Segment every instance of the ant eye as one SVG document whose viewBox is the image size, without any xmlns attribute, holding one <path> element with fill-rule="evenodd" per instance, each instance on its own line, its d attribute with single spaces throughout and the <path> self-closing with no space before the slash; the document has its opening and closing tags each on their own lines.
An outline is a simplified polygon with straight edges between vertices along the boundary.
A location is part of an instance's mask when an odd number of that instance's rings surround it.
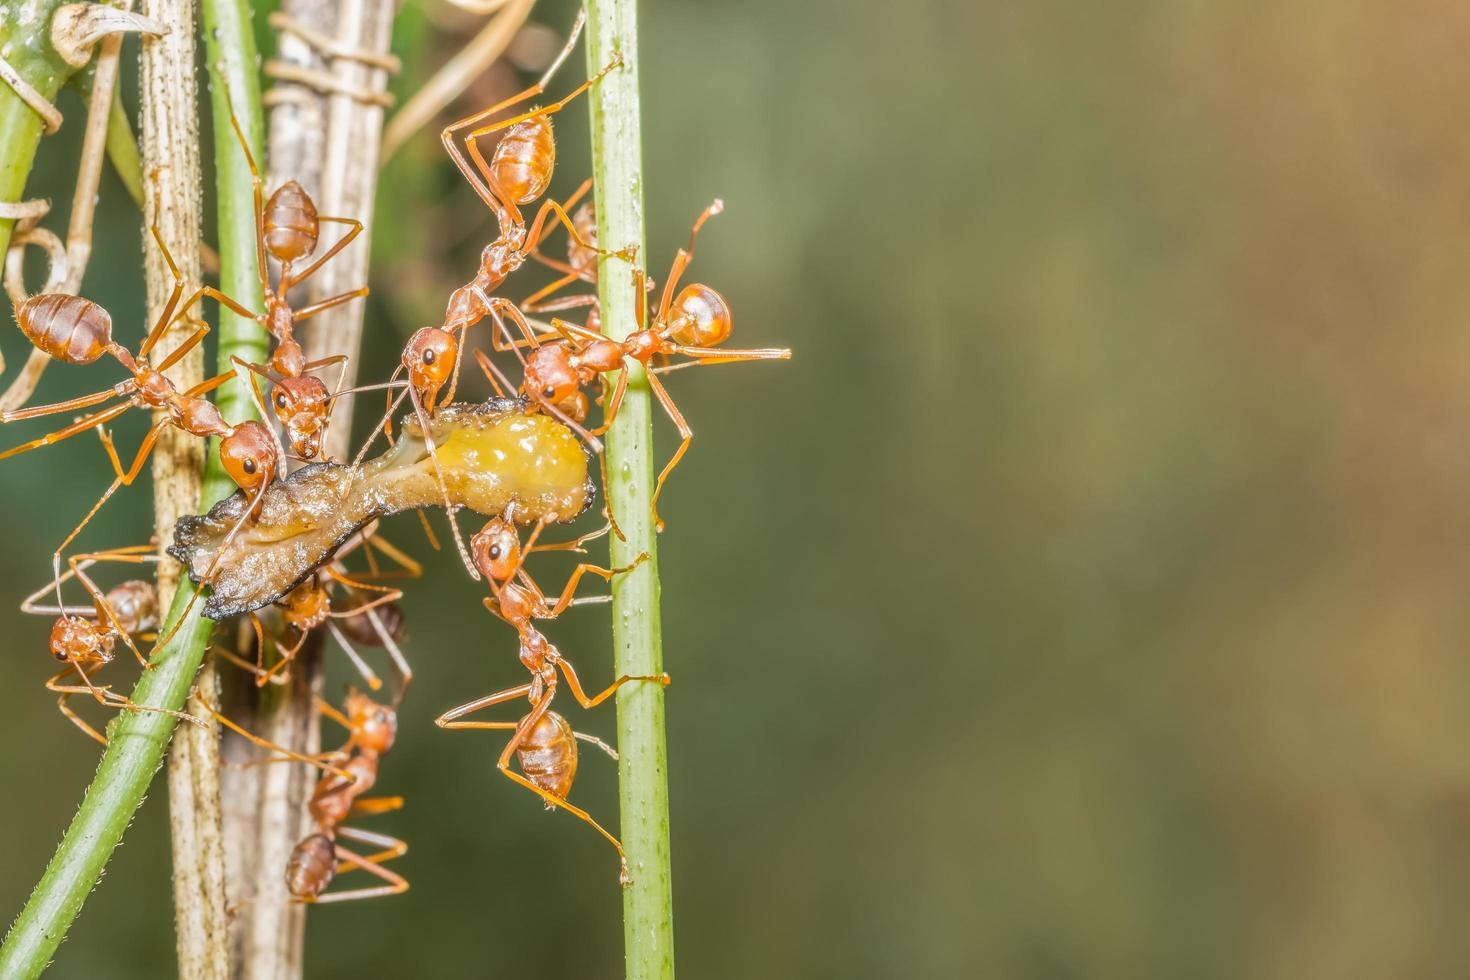
<svg viewBox="0 0 1470 980">
<path fill-rule="evenodd" d="M 257 467 L 256 460 L 248 458 L 243 461 L 242 466 L 243 471 L 247 474 L 253 475 L 256 471 Z"/>
<path fill-rule="evenodd" d="M 424 351 L 423 358 L 423 362 L 427 365 L 432 365 L 435 361 L 435 352 L 431 349 Z"/>
<path fill-rule="evenodd" d="M 489 556 L 492 560 L 498 560 L 502 554 L 500 545 L 496 544 L 491 546 L 488 552 Z"/>
<path fill-rule="evenodd" d="M 549 399 L 553 398 L 556 392 L 554 387 L 548 385 L 542 389 L 543 398 Z"/>
<path fill-rule="evenodd" d="M 276 405 L 280 408 L 285 409 L 287 401 L 284 393 L 278 392 L 275 398 Z"/>
</svg>

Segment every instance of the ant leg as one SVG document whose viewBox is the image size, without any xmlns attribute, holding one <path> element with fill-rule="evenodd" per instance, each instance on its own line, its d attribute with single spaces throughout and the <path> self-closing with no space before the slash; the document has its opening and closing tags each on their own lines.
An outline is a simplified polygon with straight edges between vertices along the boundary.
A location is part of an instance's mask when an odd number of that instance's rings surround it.
<svg viewBox="0 0 1470 980">
<path fill-rule="evenodd" d="M 538 786 L 524 776 L 511 770 L 509 766 L 510 759 L 539 719 L 545 714 L 551 700 L 548 695 L 523 720 L 497 761 L 497 767 L 506 777 L 530 790 L 540 797 L 551 809 L 560 808 L 586 822 L 614 846 L 619 856 L 620 872 L 620 882 L 626 887 L 631 881 L 624 852 L 619 841 L 584 810 L 549 792 Z"/>
<path fill-rule="evenodd" d="M 57 443 L 86 430 L 100 426 L 117 417 L 132 407 L 130 402 L 124 402 L 82 419 L 62 429 L 0 453 L 0 459 L 8 458 L 47 445 Z M 66 411 L 65 406 L 57 409 L 57 411 Z M 113 393 L 109 392 L 107 397 L 111 397 Z"/>
<path fill-rule="evenodd" d="M 375 425 L 370 436 L 363 444 L 353 461 L 354 466 L 360 465 L 370 447 L 384 427 L 390 424 L 392 415 L 397 409 L 402 400 L 408 392 L 409 387 L 405 381 L 403 389 L 396 398 L 392 399 L 380 422 Z M 395 370 L 394 377 L 399 373 Z"/>
<path fill-rule="evenodd" d="M 604 408 L 604 416 L 602 425 L 591 431 L 598 436 L 603 435 L 611 428 L 626 392 L 628 371 L 625 366 L 619 370 L 619 376 L 612 394 Z M 607 486 L 604 472 L 604 488 Z"/>
<path fill-rule="evenodd" d="M 70 567 L 58 580 L 54 579 L 22 600 L 19 609 L 23 614 L 51 616 L 64 615 L 87 617 L 96 615 L 96 607 L 78 606 L 44 606 L 39 604 L 42 596 L 75 577 L 75 572 Z M 78 554 L 69 559 L 68 564 L 75 562 L 80 569 L 104 560 L 133 560 L 132 558 L 122 559 L 122 555 L 143 555 L 140 561 L 157 561 L 159 557 L 154 553 L 154 545 L 146 544 L 113 549 L 106 552 Z"/>
<path fill-rule="evenodd" d="M 636 246 L 617 250 L 604 249 L 583 239 L 561 204 L 550 198 L 541 204 L 528 236 L 528 241 L 538 241 L 540 237 L 545 237 L 541 233 L 548 214 L 554 214 L 556 218 L 568 231 L 570 237 L 575 244 L 598 255 L 606 257 L 619 257 L 631 262 L 636 256 Z"/>
<path fill-rule="evenodd" d="M 586 80 L 561 99 L 544 106 L 473 129 L 462 137 L 466 146 L 473 146 L 477 139 L 534 117 L 549 116 L 559 111 L 615 69 L 622 66 L 621 56 L 617 56 L 592 78 Z M 454 124 L 450 129 L 456 129 L 490 115 L 502 108 L 522 99 L 517 98 Z M 539 83 L 524 94 L 525 98 L 533 97 L 545 90 Z"/>
<path fill-rule="evenodd" d="M 437 450 L 432 434 L 428 416 L 414 388 L 410 385 L 407 390 L 420 426 L 425 445 L 430 457 L 442 495 L 453 538 L 464 565 L 473 580 L 479 581 L 481 576 L 475 567 L 463 540 L 454 515 L 455 508 L 450 499 L 447 487 L 437 455 Z"/>
<path fill-rule="evenodd" d="M 276 675 L 291 665 L 297 655 L 303 647 L 310 633 L 310 630 L 300 630 L 298 639 L 294 645 L 287 648 L 278 643 L 280 659 L 261 676 L 257 677 L 257 687 L 262 687 L 272 682 Z M 289 675 L 281 674 L 283 679 Z"/>
<path fill-rule="evenodd" d="M 210 331 L 208 324 L 202 324 L 200 328 L 190 335 L 186 340 L 173 350 L 166 357 L 156 368 L 159 372 L 166 371 L 190 352 L 193 348 L 199 344 Z"/>
<path fill-rule="evenodd" d="M 361 798 L 354 800 L 350 808 L 349 813 L 356 816 L 370 816 L 402 809 L 404 805 L 404 798 L 400 795 L 391 797 Z"/>
<path fill-rule="evenodd" d="M 328 261 L 337 255 L 362 233 L 364 229 L 362 222 L 356 219 L 321 215 L 317 219 L 322 222 L 329 222 L 347 225 L 348 229 L 336 243 L 304 269 L 285 278 L 281 286 L 282 291 L 300 284 L 312 276 Z M 302 317 L 297 313 L 297 320 Z M 365 295 L 366 288 L 362 291 Z"/>
<path fill-rule="evenodd" d="M 620 759 L 617 750 L 601 739 L 589 734 L 574 731 L 573 734 L 575 738 L 593 745 L 599 748 L 616 762 Z"/>
<path fill-rule="evenodd" d="M 170 294 L 158 318 L 139 349 L 138 357 L 146 357 L 172 323 L 185 287 L 185 280 L 172 257 L 158 225 L 161 202 L 155 192 L 154 213 L 149 229 L 171 273 L 174 283 Z M 197 298 L 197 292 L 190 302 L 183 305 L 182 310 L 188 310 Z"/>
<path fill-rule="evenodd" d="M 68 667 L 45 681 L 46 690 L 59 694 L 58 709 L 64 716 L 85 733 L 105 747 L 107 739 L 81 718 L 66 702 L 74 694 L 87 694 L 95 698 L 98 703 L 105 706 L 113 704 L 103 696 L 112 693 L 108 687 L 98 688 L 92 684 L 90 676 L 74 659 L 68 657 Z M 75 673 L 83 682 L 79 685 L 68 685 L 60 683 L 66 678 Z"/>
<path fill-rule="evenodd" d="M 339 861 L 372 874 L 388 883 L 382 886 L 331 892 L 310 900 L 295 899 L 312 904 L 320 904 L 400 894 L 408 890 L 409 885 L 406 879 L 392 871 L 357 855 L 338 844 L 334 843 L 334 850 Z M 343 832 L 346 828 L 339 828 L 339 833 Z"/>
<path fill-rule="evenodd" d="M 262 668 L 242 658 L 233 652 L 221 647 L 213 647 L 212 652 L 214 656 L 221 658 L 257 677 L 264 672 Z M 284 684 L 284 678 L 278 680 Z"/>
<path fill-rule="evenodd" d="M 539 618 L 553 619 L 560 615 L 570 604 L 581 577 L 589 572 L 609 582 L 614 575 L 626 573 L 650 558 L 648 552 L 643 552 L 629 565 L 610 569 L 587 563 L 579 563 L 574 569 L 565 586 L 561 595 L 546 617 Z"/>
<path fill-rule="evenodd" d="M 125 473 L 121 471 L 81 521 L 53 552 L 53 571 L 56 577 L 60 578 L 61 559 L 67 548 L 112 495 L 123 486 L 130 485 L 141 470 L 143 463 L 150 453 L 163 427 L 168 424 L 168 419 L 162 419 L 154 424 L 143 439 L 132 467 Z M 114 466 L 119 465 L 116 453 L 111 448 L 110 437 L 103 440 Z M 58 605 L 62 605 L 59 584 L 57 590 Z"/>
<path fill-rule="evenodd" d="M 549 227 L 545 234 L 541 234 L 542 217 L 539 213 L 527 238 L 527 249 L 534 252 L 550 233 Z M 589 177 L 580 184 L 576 191 L 561 204 L 563 212 L 575 206 L 593 186 L 593 179 Z M 561 271 L 578 274 L 568 266 L 541 256 L 540 261 Z M 573 241 L 585 246 L 595 248 L 595 246 L 588 246 L 573 230 Z M 544 214 L 545 207 L 541 209 Z"/>
<path fill-rule="evenodd" d="M 695 347 L 674 344 L 669 352 L 694 358 L 692 362 L 687 362 L 690 366 L 719 364 L 758 360 L 790 360 L 792 351 L 784 348 L 748 349 L 730 349 Z M 670 366 L 661 371 L 656 370 L 651 373 L 666 373 L 683 365 Z"/>
<path fill-rule="evenodd" d="M 349 639 L 336 623 L 328 619 L 326 625 L 328 630 L 346 654 L 354 667 L 363 678 L 371 690 L 375 692 L 381 689 L 382 681 L 360 656 L 352 645 Z"/>
<path fill-rule="evenodd" d="M 361 858 L 372 864 L 379 864 L 400 857 L 408 851 L 407 843 L 393 836 L 353 827 L 339 826 L 337 832 L 339 837 L 378 846 L 381 850 Z M 403 797 L 387 797 L 355 801 L 349 812 L 355 815 L 370 815 L 402 809 Z M 338 872 L 347 870 L 339 865 Z M 359 804 L 369 804 L 360 809 Z"/>
<path fill-rule="evenodd" d="M 97 393 L 47 405 L 20 409 L 0 414 L 0 423 L 5 423 L 87 408 L 112 398 L 119 397 L 119 392 L 113 387 Z"/>
<path fill-rule="evenodd" d="M 661 295 L 657 319 L 660 323 L 666 321 L 674 290 L 693 258 L 695 242 L 702 227 L 709 218 L 722 212 L 724 206 L 722 200 L 717 199 L 702 212 L 693 225 L 688 247 L 677 252 Z"/>
<path fill-rule="evenodd" d="M 349 785 L 356 782 L 356 777 L 344 770 L 312 757 L 295 752 L 248 731 L 225 716 L 208 703 L 195 692 L 194 697 L 218 722 L 259 747 L 265 748 L 292 761 L 303 762 L 345 781 Z"/>
<path fill-rule="evenodd" d="M 227 101 L 230 105 L 230 121 L 252 177 L 256 234 L 257 265 L 263 295 L 270 291 L 268 266 L 266 257 L 263 197 L 263 180 L 233 108 L 232 96 L 222 75 L 220 84 L 225 85 Z"/>
<path fill-rule="evenodd" d="M 528 683 L 516 687 L 491 694 L 451 709 L 436 718 L 435 723 L 438 727 L 446 729 L 500 729 L 516 727 L 516 722 L 470 722 L 457 720 L 464 716 L 491 706 L 513 700 L 528 694 L 532 685 Z"/>
<path fill-rule="evenodd" d="M 575 671 L 566 659 L 558 659 L 557 664 L 565 677 L 571 692 L 578 702 L 586 709 L 591 709 L 602 703 L 623 685 L 632 681 L 641 681 L 654 682 L 666 687 L 671 683 L 671 677 L 666 673 L 655 676 L 644 676 L 622 675 L 604 690 L 592 697 L 588 697 L 583 690 Z"/>
<path fill-rule="evenodd" d="M 506 397 L 508 392 L 514 391 L 514 386 L 509 380 L 481 349 L 476 349 L 474 353 L 482 371 L 494 389 L 497 396 Z"/>
<path fill-rule="evenodd" d="M 693 433 L 683 416 L 674 403 L 667 390 L 654 374 L 646 373 L 650 388 L 663 406 L 681 435 L 682 441 L 679 448 L 660 473 L 656 481 L 650 508 L 657 530 L 663 531 L 664 523 L 657 513 L 657 502 L 663 486 L 667 478 L 687 451 L 692 441 Z"/>
<path fill-rule="evenodd" d="M 340 294 L 317 302 L 302 308 L 294 313 L 293 320 L 298 323 L 328 309 L 345 303 L 357 298 L 367 296 L 370 291 L 368 285 L 358 289 Z"/>
</svg>

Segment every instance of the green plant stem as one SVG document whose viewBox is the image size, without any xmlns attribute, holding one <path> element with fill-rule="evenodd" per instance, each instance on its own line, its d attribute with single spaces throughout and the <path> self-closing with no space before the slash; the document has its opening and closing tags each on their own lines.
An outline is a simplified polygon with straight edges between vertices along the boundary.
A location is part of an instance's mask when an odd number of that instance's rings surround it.
<svg viewBox="0 0 1470 980">
<path fill-rule="evenodd" d="M 0 948 L 0 976 L 8 980 L 40 976 L 95 885 L 159 768 L 176 719 L 154 711 L 122 712 L 108 727 L 109 741 L 94 779 L 44 874 Z M 137 705 L 179 710 L 184 703 L 206 648 L 213 623 L 201 618 L 202 601 L 197 603 L 168 643 L 152 652 L 154 669 L 144 672 L 131 697 Z M 179 588 L 164 626 L 164 636 L 177 623 L 193 589 Z"/>
<path fill-rule="evenodd" d="M 622 687 L 617 696 L 621 832 L 633 882 L 624 892 L 625 972 L 630 980 L 666 980 L 674 975 L 669 821 L 663 687 L 636 682 Z M 617 675 L 656 675 L 663 672 L 655 527 L 650 510 L 654 480 L 650 390 L 641 366 L 629 364 L 628 391 L 606 441 L 607 498 L 627 539 L 611 541 L 612 565 L 629 565 L 643 552 L 650 557 L 613 583 L 613 634 Z M 620 57 L 623 65 L 605 77 L 591 92 L 592 155 L 600 243 L 609 250 L 635 247 L 640 260 L 644 253 L 641 145 L 635 0 L 588 0 L 587 35 L 589 75 Z M 599 268 L 599 300 L 605 332 L 618 340 L 639 328 L 631 263 L 616 257 L 602 257 Z"/>
<path fill-rule="evenodd" d="M 63 0 L 42 0 L 22 6 L 25 13 L 15 10 L 0 19 L 0 46 L 12 68 L 46 99 L 53 100 L 75 70 L 56 54 L 49 40 L 50 19 Z M 22 200 L 26 184 L 44 128 L 42 118 L 6 84 L 0 80 L 0 201 L 15 202 Z M 0 219 L 0 256 L 7 251 L 14 221 Z"/>
<path fill-rule="evenodd" d="M 79 810 L 35 890 L 0 947 L 0 978 L 40 976 L 94 887 L 158 769 L 176 721 L 172 715 L 141 711 L 121 713 L 108 728 L 109 742 Z M 226 291 L 243 299 L 258 295 L 250 175 L 221 105 L 222 89 L 214 85 L 223 285 Z M 152 651 L 153 669 L 144 673 L 131 698 L 138 705 L 181 711 L 206 652 L 213 622 L 202 618 L 203 601 L 197 601 L 167 644 Z M 216 44 L 234 49 L 221 58 L 212 43 L 208 49 L 211 72 L 223 61 L 248 137 L 258 154 L 262 128 L 248 11 L 240 4 L 245 34 L 231 42 L 222 33 Z M 224 313 L 218 332 L 220 339 L 219 365 L 228 365 L 232 353 L 251 360 L 262 360 L 266 340 L 256 323 Z M 202 510 L 235 490 L 212 445 L 208 453 L 200 504 Z M 255 414 L 248 391 L 238 379 L 220 388 L 217 400 L 227 419 L 237 422 Z M 194 590 L 179 588 L 161 633 L 168 637 Z M 0 92 L 0 139 L 4 130 L 4 90 Z M 207 28 L 211 3 L 204 4 Z M 226 0 L 216 0 L 217 9 L 226 5 Z"/>
<path fill-rule="evenodd" d="M 257 166 L 263 163 L 263 122 L 254 33 L 249 0 L 202 0 L 203 37 L 209 74 L 215 158 L 221 290 L 257 312 L 262 304 L 257 256 L 252 176 L 230 121 L 232 108 Z M 221 352 L 218 371 L 228 370 L 230 353 L 248 362 L 264 363 L 268 356 L 268 336 L 258 323 L 221 307 L 218 328 Z M 233 423 L 259 416 L 243 371 L 220 389 L 215 401 L 227 420 Z M 206 457 L 205 494 L 231 492 L 234 486 L 214 450 Z"/>
</svg>

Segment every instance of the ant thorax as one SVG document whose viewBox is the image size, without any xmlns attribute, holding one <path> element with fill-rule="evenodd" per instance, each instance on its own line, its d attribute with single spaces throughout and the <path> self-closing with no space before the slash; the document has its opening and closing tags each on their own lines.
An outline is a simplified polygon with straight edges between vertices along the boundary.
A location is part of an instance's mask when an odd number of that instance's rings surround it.
<svg viewBox="0 0 1470 980">
<path fill-rule="evenodd" d="M 133 381 L 134 402 L 140 406 L 157 409 L 167 406 L 176 392 L 174 385 L 162 374 L 146 363 L 140 363 Z"/>
</svg>

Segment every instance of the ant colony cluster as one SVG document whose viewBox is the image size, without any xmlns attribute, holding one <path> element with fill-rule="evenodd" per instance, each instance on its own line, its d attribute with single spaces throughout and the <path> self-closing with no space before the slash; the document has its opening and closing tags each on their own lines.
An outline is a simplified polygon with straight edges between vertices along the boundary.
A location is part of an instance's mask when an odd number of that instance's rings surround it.
<svg viewBox="0 0 1470 980">
<path fill-rule="evenodd" d="M 253 734 L 207 703 L 204 710 L 269 753 L 261 761 L 288 760 L 315 766 L 322 774 L 307 804 L 311 827 L 280 874 L 293 901 L 321 903 L 400 893 L 409 882 L 387 864 L 408 849 L 398 838 L 348 825 L 348 820 L 397 810 L 401 797 L 370 795 L 397 734 L 397 710 L 413 677 L 405 653 L 401 590 L 384 581 L 419 576 L 421 566 L 377 533 L 381 520 L 397 511 L 444 507 L 466 572 L 486 584 L 485 608 L 513 629 L 524 681 L 447 710 L 435 722 L 444 729 L 502 730 L 510 735 L 496 759 L 499 771 L 543 801 L 586 822 L 617 850 L 620 881 L 630 881 L 618 838 L 568 799 L 577 772 L 579 740 L 617 758 L 614 747 L 575 730 L 551 705 L 562 683 L 583 708 L 592 709 L 628 683 L 669 684 L 669 676 L 622 677 L 592 695 L 542 628 L 574 604 L 580 579 L 589 574 L 607 581 L 633 568 L 579 563 L 559 591 L 542 588 L 527 567 L 533 555 L 550 551 L 584 553 L 588 542 L 622 532 L 608 503 L 603 528 L 559 544 L 541 540 L 551 526 L 570 522 L 594 504 L 593 456 L 606 483 L 601 439 L 620 411 L 633 363 L 680 434 L 680 444 L 657 477 L 651 519 L 662 529 L 655 504 L 668 478 L 689 447 L 693 433 L 661 378 L 689 366 L 790 357 L 788 349 L 726 349 L 733 318 L 722 294 L 703 283 L 681 286 L 701 227 L 723 207 L 718 200 L 699 215 L 660 289 L 640 270 L 634 271 L 639 323 L 620 341 L 602 334 L 596 294 L 567 288 L 596 282 L 599 255 L 638 256 L 600 250 L 587 180 L 564 202 L 544 198 L 555 168 L 552 115 L 620 65 L 615 61 L 556 103 L 507 116 L 506 111 L 541 94 L 545 81 L 442 130 L 442 141 L 452 160 L 498 221 L 498 237 L 485 246 L 473 278 L 450 294 L 442 323 L 414 332 L 387 381 L 343 389 L 345 354 L 308 362 L 295 335 L 298 323 L 369 292 L 366 286 L 297 309 L 288 296 L 364 230 L 353 218 L 319 215 L 308 192 L 292 180 L 268 195 L 251 154 L 262 314 L 210 285 L 190 290 L 165 248 L 155 212 L 151 231 L 175 276 L 170 300 L 135 352 L 114 339 L 109 311 L 80 296 L 43 293 L 17 308 L 18 326 L 34 346 L 60 362 L 87 365 L 110 356 L 124 377 L 94 394 L 5 413 L 3 423 L 54 415 L 76 416 L 71 424 L 1 453 L 12 456 L 91 431 L 99 435 L 116 477 L 52 556 L 52 579 L 23 602 L 24 612 L 54 617 L 49 650 L 63 668 L 45 682 L 67 720 L 103 745 L 107 737 L 78 713 L 75 698 L 126 711 L 164 711 L 139 704 L 96 678 L 123 646 L 148 670 L 140 643 L 168 641 L 153 583 L 139 578 L 105 588 L 96 581 L 104 563 L 149 567 L 163 559 L 158 542 L 83 552 L 70 547 L 110 497 L 137 478 L 165 426 L 218 441 L 219 460 L 240 490 L 203 515 L 183 518 L 166 550 L 206 592 L 202 614 L 216 620 L 243 616 L 255 638 L 255 656 L 217 649 L 217 656 L 263 685 L 283 683 L 312 632 L 327 631 L 372 693 L 385 688 L 363 651 L 381 647 L 392 674 L 384 701 L 353 688 L 340 707 L 319 700 L 318 710 L 349 733 L 341 748 L 314 756 L 299 755 Z M 161 337 L 204 297 L 259 323 L 275 342 L 266 364 L 235 360 L 235 369 L 182 391 L 165 375 L 210 329 L 198 321 L 184 344 L 158 360 L 152 354 Z M 387 390 L 388 408 L 351 461 L 327 458 L 325 438 L 336 401 L 370 390 Z M 482 404 L 454 401 L 470 329 L 483 322 L 488 333 L 472 351 L 496 395 Z M 206 395 L 233 377 L 247 377 L 262 421 L 228 422 Z M 155 421 L 126 467 L 106 426 L 132 408 L 153 412 Z M 529 258 L 556 270 L 561 277 L 518 303 L 495 294 Z M 489 517 L 466 544 L 454 521 L 459 508 Z M 567 232 L 566 260 L 541 254 L 540 247 L 559 225 Z M 513 718 L 486 720 L 483 708 L 517 702 Z M 323 223 L 346 229 L 319 254 Z M 388 436 L 382 455 L 368 457 L 378 434 Z M 356 554 L 369 568 L 351 572 L 345 561 Z M 500 134 L 487 160 L 480 140 Z M 576 44 L 576 30 L 548 77 Z M 522 210 L 540 202 L 529 224 Z M 87 599 L 63 595 L 80 585 Z"/>
</svg>

